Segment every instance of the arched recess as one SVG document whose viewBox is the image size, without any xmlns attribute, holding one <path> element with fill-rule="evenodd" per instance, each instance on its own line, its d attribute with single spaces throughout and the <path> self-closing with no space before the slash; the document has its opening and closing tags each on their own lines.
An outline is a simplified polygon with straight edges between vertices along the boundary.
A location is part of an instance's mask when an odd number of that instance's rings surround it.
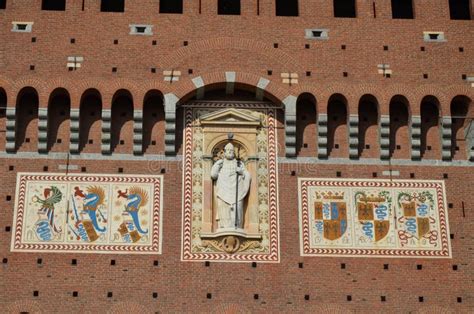
<svg viewBox="0 0 474 314">
<path fill-rule="evenodd" d="M 112 102 L 111 125 L 111 152 L 120 153 L 131 153 L 133 148 L 133 136 L 134 132 L 133 127 L 133 98 L 131 94 L 128 90 L 122 89 L 117 91 L 113 97 Z"/>
<path fill-rule="evenodd" d="M 79 151 L 87 153 L 96 153 L 100 152 L 101 146 L 102 103 L 102 98 L 100 92 L 95 89 L 88 89 L 82 94 L 81 98 L 79 118 Z"/>
<path fill-rule="evenodd" d="M 390 117 L 390 158 L 407 159 L 410 157 L 410 144 L 411 146 L 409 127 L 409 103 L 405 96 L 397 95 L 391 98 L 389 107 Z"/>
<path fill-rule="evenodd" d="M 165 121 L 165 116 L 163 100 L 163 96 L 161 92 L 157 90 L 149 90 L 144 98 L 143 113 L 143 152 L 146 154 L 164 154 Z"/>
<path fill-rule="evenodd" d="M 334 94 L 329 98 L 328 105 L 328 157 L 348 157 L 348 133 L 347 122 L 348 118 L 347 109 L 347 100 L 342 94 Z"/>
<path fill-rule="evenodd" d="M 453 159 L 466 159 L 469 151 L 473 142 L 472 140 L 474 136 L 474 111 L 471 100 L 468 96 L 458 95 L 452 99 L 450 107 L 452 122 L 452 132 L 451 134 L 452 138 L 451 143 L 452 155 Z"/>
<path fill-rule="evenodd" d="M 311 93 L 303 93 L 297 98 L 296 113 L 297 117 L 296 118 L 296 153 L 298 157 L 313 157 L 317 156 L 317 129 L 316 125 L 317 119 L 317 114 L 316 110 L 317 106 L 316 99 Z"/>
<path fill-rule="evenodd" d="M 63 88 L 56 88 L 51 94 L 49 99 L 48 110 L 48 151 L 67 151 L 69 146 L 70 132 L 70 108 L 71 104 L 69 92 Z"/>
<path fill-rule="evenodd" d="M 380 157 L 379 146 L 379 124 L 378 101 L 373 95 L 367 94 L 362 96 L 359 102 L 358 112 L 359 120 L 358 145 L 359 157 L 372 158 Z"/>
<path fill-rule="evenodd" d="M 19 151 L 37 151 L 38 145 L 38 117 L 39 99 L 37 91 L 32 87 L 24 87 L 19 93 L 17 98 L 16 109 L 16 149 Z"/>
<path fill-rule="evenodd" d="M 440 111 L 439 113 L 440 104 L 437 98 L 433 96 L 429 95 L 424 97 L 421 102 L 420 113 L 421 111 L 421 145 L 420 150 L 421 154 L 421 158 L 430 159 L 439 159 L 441 155 L 440 134 L 440 129 L 439 125 L 440 119 Z"/>
<path fill-rule="evenodd" d="M 4 89 L 0 87 L 0 151 L 4 151 L 5 149 L 6 135 L 6 113 L 7 101 L 7 97 L 6 93 Z"/>
</svg>

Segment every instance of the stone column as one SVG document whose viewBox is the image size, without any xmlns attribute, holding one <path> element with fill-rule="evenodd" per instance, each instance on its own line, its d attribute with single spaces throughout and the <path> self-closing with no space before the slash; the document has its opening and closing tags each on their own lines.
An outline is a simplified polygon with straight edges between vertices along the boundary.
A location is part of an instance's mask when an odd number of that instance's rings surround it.
<svg viewBox="0 0 474 314">
<path fill-rule="evenodd" d="M 290 95 L 284 99 L 283 103 L 285 107 L 285 145 L 286 157 L 292 158 L 296 158 L 296 103 L 297 99 L 294 95 Z"/>
<path fill-rule="evenodd" d="M 165 126 L 165 155 L 176 155 L 176 145 L 175 141 L 176 135 L 176 107 L 179 100 L 177 96 L 171 93 L 167 93 L 169 94 L 164 95 L 165 121 L 166 125 Z"/>
<path fill-rule="evenodd" d="M 5 148 L 6 152 L 12 153 L 16 151 L 16 108 L 14 107 L 7 107 L 6 112 L 6 144 Z"/>
<path fill-rule="evenodd" d="M 359 156 L 359 142 L 358 138 L 359 130 L 358 131 L 359 125 L 359 119 L 358 115 L 351 114 L 349 117 L 349 125 L 348 129 L 349 135 L 349 157 L 352 159 L 357 159 Z"/>
<path fill-rule="evenodd" d="M 133 118 L 134 120 L 134 125 L 133 146 L 133 152 L 135 155 L 139 155 L 143 154 L 143 111 L 141 110 L 134 110 Z"/>
<path fill-rule="evenodd" d="M 410 135 L 411 137 L 411 159 L 414 160 L 420 160 L 421 158 L 421 117 L 419 116 L 412 116 L 411 119 Z"/>
<path fill-rule="evenodd" d="M 79 153 L 80 131 L 80 110 L 78 109 L 71 109 L 70 112 L 70 153 L 73 154 L 77 154 Z"/>
<path fill-rule="evenodd" d="M 317 141 L 318 147 L 318 158 L 323 159 L 327 158 L 328 156 L 328 115 L 326 114 L 319 114 L 318 117 L 318 137 Z"/>
<path fill-rule="evenodd" d="M 380 158 L 386 160 L 390 158 L 390 119 L 389 115 L 381 115 L 380 120 L 379 128 L 380 150 Z"/>
<path fill-rule="evenodd" d="M 112 115 L 111 109 L 102 109 L 102 139 L 101 148 L 102 154 L 111 154 L 111 113 Z"/>
<path fill-rule="evenodd" d="M 39 108 L 38 111 L 38 152 L 41 153 L 47 153 L 48 151 L 48 146 L 47 148 L 48 140 L 48 108 Z"/>
<path fill-rule="evenodd" d="M 447 161 L 451 160 L 452 158 L 452 121 L 451 116 L 445 116 L 441 118 L 441 132 L 440 136 L 442 151 L 442 160 Z"/>
</svg>

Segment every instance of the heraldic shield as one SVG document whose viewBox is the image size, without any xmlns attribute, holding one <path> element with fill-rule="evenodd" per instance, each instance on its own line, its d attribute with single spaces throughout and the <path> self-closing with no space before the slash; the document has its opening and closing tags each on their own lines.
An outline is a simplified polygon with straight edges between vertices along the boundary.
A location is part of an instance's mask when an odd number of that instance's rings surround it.
<svg viewBox="0 0 474 314">
<path fill-rule="evenodd" d="M 373 241 L 377 242 L 385 238 L 388 234 L 390 230 L 390 202 L 387 197 L 383 192 L 378 195 L 368 195 L 363 192 L 357 192 L 355 195 L 355 200 L 356 204 L 358 221 L 362 224 L 362 228 L 363 234 Z"/>
<path fill-rule="evenodd" d="M 325 239 L 331 240 L 335 240 L 341 238 L 347 230 L 347 209 L 346 202 L 342 200 L 338 201 L 333 200 L 328 202 L 315 202 L 315 213 L 316 226 L 318 230 L 323 229 L 323 235 Z"/>
</svg>

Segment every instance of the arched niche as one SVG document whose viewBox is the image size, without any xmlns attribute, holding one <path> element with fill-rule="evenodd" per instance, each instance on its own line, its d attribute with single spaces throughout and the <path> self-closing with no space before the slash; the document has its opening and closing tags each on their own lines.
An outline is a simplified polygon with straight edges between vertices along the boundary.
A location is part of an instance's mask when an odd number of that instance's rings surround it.
<svg viewBox="0 0 474 314">
<path fill-rule="evenodd" d="M 359 157 L 369 157 L 374 158 L 379 156 L 379 109 L 378 102 L 375 96 L 368 94 L 362 96 L 359 102 L 359 107 L 358 109 L 359 121 L 358 143 Z"/>
<path fill-rule="evenodd" d="M 70 129 L 70 109 L 71 105 L 69 92 L 63 88 L 56 88 L 51 94 L 49 98 L 48 109 L 48 151 L 65 151 L 69 147 Z"/>
<path fill-rule="evenodd" d="M 316 99 L 311 93 L 303 93 L 298 97 L 296 107 L 297 120 L 296 125 L 296 154 L 300 157 L 315 157 L 317 154 L 317 114 L 316 110 L 317 106 Z"/>
<path fill-rule="evenodd" d="M 347 120 L 348 122 L 347 100 L 342 94 L 334 94 L 329 98 L 328 105 L 328 157 L 348 157 L 348 135 Z"/>
<path fill-rule="evenodd" d="M 26 87 L 21 89 L 17 97 L 16 110 L 16 149 L 19 151 L 36 151 L 38 146 L 38 117 L 39 99 L 37 91 L 32 87 Z"/>
<path fill-rule="evenodd" d="M 421 117 L 421 145 L 420 150 L 421 154 L 421 158 L 428 159 L 439 159 L 441 155 L 440 121 L 440 104 L 438 100 L 435 96 L 426 96 L 422 99 L 420 107 Z"/>
<path fill-rule="evenodd" d="M 96 153 L 100 152 L 101 142 L 102 107 L 102 97 L 100 92 L 96 89 L 88 89 L 81 96 L 79 119 L 79 151 L 86 153 Z"/>
<path fill-rule="evenodd" d="M 406 97 L 401 95 L 397 95 L 391 98 L 389 107 L 390 117 L 390 158 L 407 159 L 409 158 L 411 141 L 410 142 L 409 119 L 409 103 Z"/>
<path fill-rule="evenodd" d="M 133 108 L 134 110 L 133 102 L 133 98 L 131 94 L 128 90 L 122 89 L 117 91 L 113 97 L 112 102 L 111 125 L 111 152 L 120 153 L 131 153 L 133 146 Z"/>
<path fill-rule="evenodd" d="M 149 90 L 144 97 L 143 114 L 143 150 L 145 154 L 163 154 L 165 145 L 164 141 L 165 129 L 165 114 L 163 100 L 163 96 L 161 92 L 157 90 Z"/>
</svg>

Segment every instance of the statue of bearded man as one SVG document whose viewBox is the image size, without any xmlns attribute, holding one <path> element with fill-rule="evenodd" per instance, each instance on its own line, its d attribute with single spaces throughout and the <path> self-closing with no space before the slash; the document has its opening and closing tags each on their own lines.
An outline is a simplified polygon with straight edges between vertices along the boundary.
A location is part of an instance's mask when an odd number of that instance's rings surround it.
<svg viewBox="0 0 474 314">
<path fill-rule="evenodd" d="M 217 219 L 219 229 L 230 228 L 243 228 L 243 214 L 244 200 L 249 191 L 251 179 L 250 173 L 246 169 L 244 164 L 235 158 L 234 147 L 232 143 L 228 143 L 224 148 L 224 157 L 216 162 L 211 169 L 211 178 L 216 181 L 217 207 Z"/>
</svg>

